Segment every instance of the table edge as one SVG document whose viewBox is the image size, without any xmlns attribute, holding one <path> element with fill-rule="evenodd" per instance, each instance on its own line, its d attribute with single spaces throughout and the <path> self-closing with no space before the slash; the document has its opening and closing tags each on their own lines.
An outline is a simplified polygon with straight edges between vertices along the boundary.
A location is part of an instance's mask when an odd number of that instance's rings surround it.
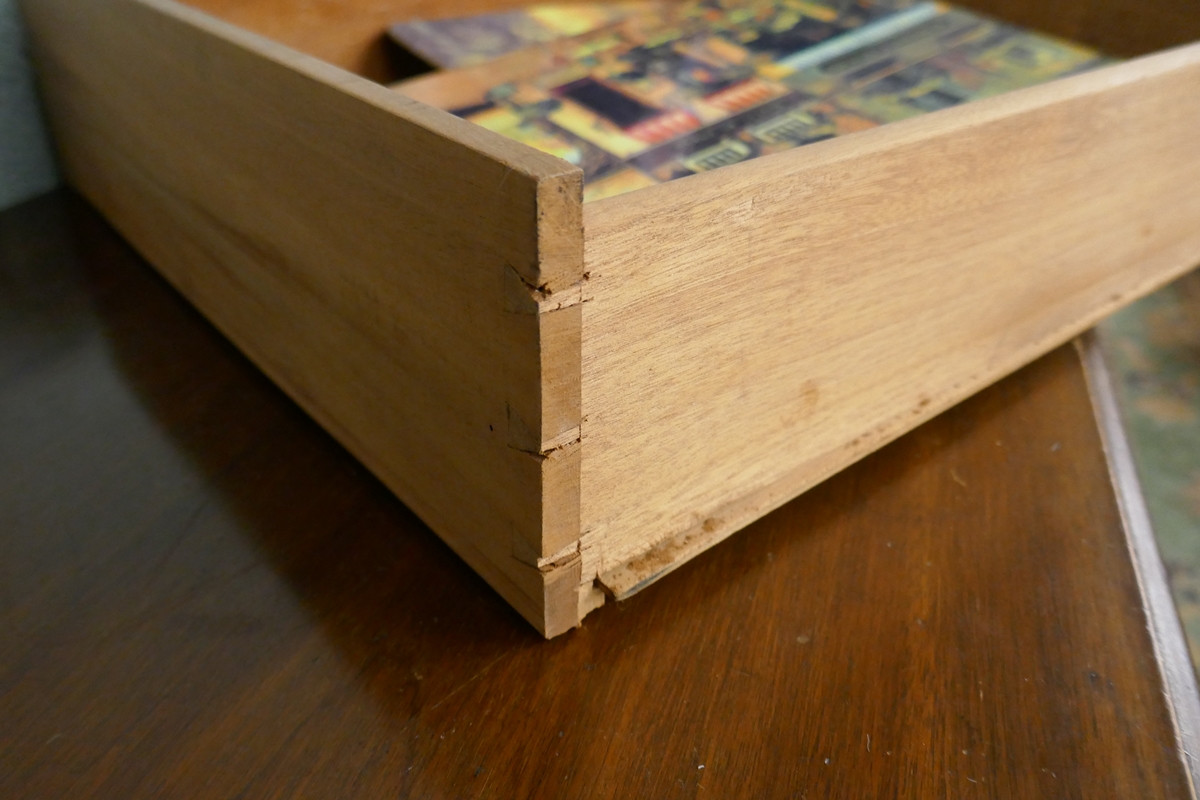
<svg viewBox="0 0 1200 800">
<path fill-rule="evenodd" d="M 1197 777 L 1200 773 L 1200 696 L 1189 650 L 1172 596 L 1165 568 L 1157 545 L 1149 512 L 1143 495 L 1112 380 L 1098 336 L 1093 328 L 1074 341 L 1081 360 L 1113 487 L 1118 502 L 1126 540 L 1137 581 L 1176 739 L 1177 749 L 1187 774 L 1191 798 L 1197 798 Z"/>
</svg>

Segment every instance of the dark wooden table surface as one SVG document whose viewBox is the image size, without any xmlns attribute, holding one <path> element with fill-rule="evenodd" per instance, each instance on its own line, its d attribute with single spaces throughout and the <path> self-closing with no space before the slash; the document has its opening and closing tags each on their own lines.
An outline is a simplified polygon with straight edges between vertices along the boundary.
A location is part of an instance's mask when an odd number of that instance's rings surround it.
<svg viewBox="0 0 1200 800">
<path fill-rule="evenodd" d="M 1169 798 L 1189 796 L 1189 785 L 1079 360 L 1072 349 L 1059 350 L 785 507 L 624 604 L 603 608 L 572 634 L 546 643 L 376 481 L 247 362 L 79 200 L 60 192 L 0 215 L 0 798 L 823 797 Z"/>
</svg>

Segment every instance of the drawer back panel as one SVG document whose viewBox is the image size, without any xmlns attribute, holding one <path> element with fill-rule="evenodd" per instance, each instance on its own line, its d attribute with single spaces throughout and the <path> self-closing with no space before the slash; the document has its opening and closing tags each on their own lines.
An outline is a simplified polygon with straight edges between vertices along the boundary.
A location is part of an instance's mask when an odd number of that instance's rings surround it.
<svg viewBox="0 0 1200 800">
<path fill-rule="evenodd" d="M 389 57 L 384 32 L 391 23 L 408 18 L 438 18 L 497 11 L 529 4 L 518 0 L 313 0 L 301 3 L 290 0 L 185 0 L 189 5 L 370 79 L 385 82 L 399 78 L 394 61 Z"/>
<path fill-rule="evenodd" d="M 395 64 L 388 54 L 383 33 L 392 22 L 411 17 L 437 18 L 501 10 L 529 4 L 520 0 L 312 0 L 300 4 L 291 0 L 185 0 L 189 5 L 373 80 L 388 81 L 398 77 Z M 1187 0 L 1065 0 L 1049 4 L 1040 0 L 962 0 L 958 4 L 1007 21 L 1092 45 L 1116 56 L 1131 57 L 1200 39 L 1200 4 Z"/>
<path fill-rule="evenodd" d="M 1050 3 L 1039 0 L 960 0 L 958 4 L 1003 20 L 1094 46 L 1111 55 L 1122 57 L 1134 57 L 1200 40 L 1200 4 L 1192 0 L 1062 0 Z"/>
</svg>

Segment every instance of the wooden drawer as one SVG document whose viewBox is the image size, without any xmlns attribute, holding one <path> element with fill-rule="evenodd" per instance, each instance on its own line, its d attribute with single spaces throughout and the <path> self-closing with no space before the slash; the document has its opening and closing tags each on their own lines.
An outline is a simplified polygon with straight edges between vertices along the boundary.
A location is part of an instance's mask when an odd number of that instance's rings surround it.
<svg viewBox="0 0 1200 800">
<path fill-rule="evenodd" d="M 378 35 L 387 22 L 412 14 L 488 8 L 500 3 L 417 0 L 196 0 L 219 17 L 167 0 L 23 0 L 51 120 L 69 178 L 117 228 L 254 361 L 360 459 L 547 637 L 563 633 L 610 596 L 624 597 L 854 461 L 1085 329 L 1101 316 L 1200 263 L 1200 46 L 1182 47 L 1068 79 L 583 205 L 578 168 L 390 91 Z M 1200 7 L 1182 2 L 1032 4 L 1019 0 L 964 4 L 1126 55 L 1200 37 Z"/>
</svg>

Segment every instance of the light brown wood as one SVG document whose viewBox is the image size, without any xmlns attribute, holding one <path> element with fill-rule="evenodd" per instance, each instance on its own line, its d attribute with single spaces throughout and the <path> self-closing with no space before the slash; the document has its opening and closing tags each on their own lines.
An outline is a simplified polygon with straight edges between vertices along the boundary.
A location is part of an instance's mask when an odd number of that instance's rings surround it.
<svg viewBox="0 0 1200 800">
<path fill-rule="evenodd" d="M 789 499 L 1084 329 L 1113 309 L 1200 262 L 1200 154 L 1193 133 L 1200 128 L 1200 46 L 1194 46 L 970 105 L 585 205 L 587 284 L 584 308 L 582 516 L 583 582 L 596 578 L 621 598 Z"/>
<path fill-rule="evenodd" d="M 570 165 L 403 98 L 375 84 L 166 0 L 31 0 L 25 4 L 49 109 L 69 179 L 184 293 L 263 369 L 367 465 L 537 627 L 549 636 L 577 623 L 572 584 L 568 603 L 546 600 L 563 582 L 548 580 L 538 562 L 578 538 L 579 284 L 582 275 L 581 172 Z"/>
<path fill-rule="evenodd" d="M 1077 355 L 1064 347 L 890 445 L 721 545 L 633 601 L 592 614 L 582 628 L 547 645 L 402 506 L 200 319 L 84 204 L 65 191 L 0 214 L 0 681 L 0 798 L 7 800 L 395 800 L 413 798 L 504 800 L 786 800 L 1034 800 L 1181 800 L 1191 795 L 1170 712 L 1179 699 L 1159 677 L 1174 665 L 1153 644 L 1155 613 L 1138 596 L 1158 557 L 1131 559 Z"/>
<path fill-rule="evenodd" d="M 1090 45 L 1116 57 L 1134 57 L 1200 40 L 1200 6 L 1192 0 L 1058 0 L 960 0 L 959 4 L 1006 21 Z"/>
<path fill-rule="evenodd" d="M 624 597 L 824 478 L 1085 328 L 1098 317 L 1200 261 L 1200 157 L 1193 143 L 1199 123 L 1200 48 L 1186 49 L 582 206 L 580 170 L 348 73 L 374 74 L 373 49 L 387 21 L 508 6 L 508 2 L 193 0 L 228 21 L 164 0 L 24 0 L 57 137 L 70 178 L 173 283 L 548 637 L 567 630 L 611 594 Z M 309 56 L 237 26 L 269 34 Z"/>
<path fill-rule="evenodd" d="M 384 44 L 384 32 L 391 23 L 412 18 L 432 19 L 482 13 L 529 5 L 525 0 L 303 0 L 187 0 L 188 4 L 209 12 L 239 26 L 376 81 L 394 80 Z M 574 0 L 554 0 L 558 3 Z"/>
<path fill-rule="evenodd" d="M 522 0 L 303 0 L 188 0 L 188 4 L 209 12 L 235 24 L 374 80 L 383 81 L 397 78 L 388 62 L 382 31 L 393 22 L 414 17 L 432 19 L 517 7 L 529 4 Z M 1015 23 L 1099 47 L 1114 56 L 1133 57 L 1200 38 L 1200 17 L 1185 0 L 1060 0 L 1050 3 L 1039 0 L 960 0 L 959 4 Z"/>
</svg>

